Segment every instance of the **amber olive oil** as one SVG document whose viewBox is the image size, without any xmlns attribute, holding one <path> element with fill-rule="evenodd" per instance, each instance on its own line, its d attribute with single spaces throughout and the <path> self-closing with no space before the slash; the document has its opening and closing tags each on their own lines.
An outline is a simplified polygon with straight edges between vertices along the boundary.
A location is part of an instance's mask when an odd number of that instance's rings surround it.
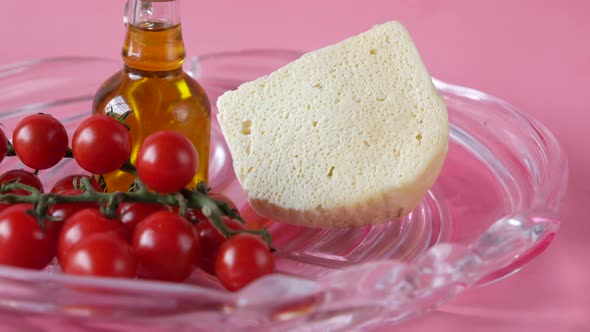
<svg viewBox="0 0 590 332">
<path fill-rule="evenodd" d="M 210 137 L 210 104 L 204 89 L 181 68 L 185 57 L 185 49 L 179 22 L 153 22 L 149 21 L 137 22 L 130 21 L 127 25 L 127 31 L 122 53 L 125 65 L 123 69 L 112 76 L 101 86 L 95 97 L 93 105 L 93 114 L 104 114 L 111 111 L 116 114 L 122 114 L 130 112 L 125 121 L 129 127 L 133 145 L 131 163 L 135 164 L 139 148 L 146 137 L 155 132 L 165 130 L 172 130 L 182 133 L 193 143 L 199 155 L 199 165 L 196 175 L 189 186 L 194 187 L 200 181 L 207 181 Z M 127 191 L 134 179 L 133 175 L 120 171 L 104 175 L 108 191 Z M 130 2 L 140 2 L 144 8 L 149 1 L 137 1 Z M 167 4 L 175 1 L 161 2 Z"/>
</svg>

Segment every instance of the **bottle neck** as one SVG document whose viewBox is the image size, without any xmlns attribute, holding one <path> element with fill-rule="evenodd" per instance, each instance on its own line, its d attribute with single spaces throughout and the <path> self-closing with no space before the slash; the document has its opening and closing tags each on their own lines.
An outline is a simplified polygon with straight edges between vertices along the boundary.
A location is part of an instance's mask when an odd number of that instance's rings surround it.
<svg viewBox="0 0 590 332">
<path fill-rule="evenodd" d="M 128 0 L 126 35 L 122 51 L 122 55 L 126 66 L 137 71 L 159 72 L 174 71 L 179 69 L 184 61 L 186 53 L 182 36 L 180 21 L 180 9 L 178 0 Z"/>
</svg>

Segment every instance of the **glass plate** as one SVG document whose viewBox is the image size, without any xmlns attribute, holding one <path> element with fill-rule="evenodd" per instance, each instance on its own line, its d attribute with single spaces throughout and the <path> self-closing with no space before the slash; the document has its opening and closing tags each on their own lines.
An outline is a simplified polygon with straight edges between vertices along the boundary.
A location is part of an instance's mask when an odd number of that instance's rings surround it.
<svg viewBox="0 0 590 332">
<path fill-rule="evenodd" d="M 41 272 L 0 266 L 0 314 L 4 326 L 26 330 L 49 329 L 123 331 L 139 328 L 143 331 L 166 329 L 199 331 L 241 329 L 327 331 L 349 330 L 387 322 L 398 322 L 435 308 L 465 289 L 495 281 L 516 271 L 546 248 L 558 231 L 559 223 L 555 215 L 565 190 L 567 167 L 565 156 L 552 134 L 536 120 L 519 112 L 506 102 L 482 92 L 433 80 L 447 102 L 451 125 L 449 153 L 440 177 L 418 208 L 404 219 L 383 225 L 334 230 L 311 229 L 269 222 L 268 226 L 273 235 L 279 273 L 261 279 L 239 292 L 230 293 L 222 289 L 215 279 L 197 269 L 188 283 L 178 284 L 138 280 L 120 280 L 65 276 L 54 265 Z M 100 83 L 120 67 L 119 61 L 85 58 L 54 58 L 0 67 L 0 120 L 6 133 L 11 133 L 18 119 L 27 114 L 37 112 L 51 113 L 65 123 L 70 135 L 81 119 L 89 114 L 93 95 Z M 284 50 L 250 50 L 200 56 L 187 60 L 187 69 L 196 76 L 208 92 L 213 105 L 222 92 L 270 72 L 300 56 L 299 52 Z M 218 126 L 213 122 L 210 186 L 231 196 L 248 216 L 253 215 L 233 174 L 230 156 Z M 81 170 L 71 161 L 62 161 L 58 166 L 39 175 L 49 187 L 62 175 Z M 16 158 L 9 158 L 0 165 L 1 171 L 21 166 Z"/>
</svg>

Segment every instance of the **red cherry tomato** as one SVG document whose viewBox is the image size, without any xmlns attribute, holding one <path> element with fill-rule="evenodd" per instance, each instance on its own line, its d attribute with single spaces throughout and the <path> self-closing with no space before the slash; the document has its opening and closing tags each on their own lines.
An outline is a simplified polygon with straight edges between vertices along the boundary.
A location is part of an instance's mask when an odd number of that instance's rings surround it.
<svg viewBox="0 0 590 332">
<path fill-rule="evenodd" d="M 57 247 L 57 243 L 60 232 L 65 220 L 79 211 L 88 208 L 98 209 L 98 203 L 89 202 L 85 203 L 64 203 L 52 205 L 48 210 L 47 214 L 52 217 L 53 221 L 46 222 L 48 235 L 52 241 Z M 84 191 L 80 189 L 71 189 L 60 192 L 60 195 L 78 195 L 83 193 Z"/>
<path fill-rule="evenodd" d="M 243 233 L 234 236 L 224 242 L 219 250 L 216 261 L 215 268 L 216 275 L 224 287 L 232 291 L 238 290 L 255 280 L 265 275 L 273 273 L 275 269 L 274 259 L 268 247 L 260 237 L 252 234 Z"/>
<path fill-rule="evenodd" d="M 41 192 L 43 192 L 43 186 L 39 178 L 33 173 L 20 169 L 16 169 L 14 170 L 10 170 L 4 173 L 0 177 L 0 185 L 17 179 L 19 183 L 27 185 L 37 189 Z M 31 193 L 23 189 L 18 189 L 14 190 L 6 191 L 6 194 L 23 195 L 29 195 Z M 12 205 L 9 204 L 0 203 L 0 211 L 1 211 Z"/>
<path fill-rule="evenodd" d="M 202 268 L 205 271 L 211 274 L 215 274 L 215 260 L 222 244 L 227 239 L 208 221 L 201 221 L 195 226 L 197 231 L 201 248 L 201 253 L 198 262 L 198 266 Z M 231 230 L 245 230 L 245 225 L 234 219 L 223 217 L 223 221 Z"/>
<path fill-rule="evenodd" d="M 61 179 L 57 182 L 55 184 L 51 189 L 51 193 L 55 193 L 59 194 L 67 190 L 78 189 L 82 189 L 79 187 L 77 188 L 74 187 L 74 183 L 76 183 L 80 186 L 80 178 L 88 178 L 93 188 L 97 191 L 101 192 L 103 191 L 98 181 L 93 177 L 88 175 L 78 174 L 74 175 L 69 175 Z"/>
<path fill-rule="evenodd" d="M 94 115 L 85 119 L 78 127 L 74 133 L 72 143 L 72 149 L 75 159 L 80 166 L 87 171 L 94 174 L 102 174 L 114 171 L 120 168 L 124 163 L 128 161 L 131 153 L 131 138 L 127 128 L 123 124 L 111 117 L 104 115 Z"/>
<path fill-rule="evenodd" d="M 75 213 L 65 221 L 59 234 L 57 245 L 57 257 L 60 264 L 63 263 L 68 251 L 76 244 L 83 239 L 88 237 L 93 234 L 102 233 L 110 233 L 112 236 L 119 237 L 124 240 L 128 239 L 129 235 L 127 230 L 119 220 L 106 218 L 99 210 L 93 209 L 85 209 Z"/>
<path fill-rule="evenodd" d="M 13 180 L 18 180 L 19 183 L 27 185 L 35 188 L 41 192 L 45 191 L 39 178 L 35 174 L 22 169 L 14 169 L 8 171 L 4 173 L 0 176 L 0 184 L 3 184 Z M 7 193 L 18 195 L 27 195 L 31 194 L 27 191 L 18 189 L 20 190 L 13 190 Z"/>
<path fill-rule="evenodd" d="M 133 235 L 133 246 L 138 264 L 137 271 L 138 276 L 144 278 L 171 281 L 182 281 L 190 276 L 193 266 L 199 255 L 199 243 L 195 228 L 183 217 L 168 211 L 160 211 L 152 214 L 138 224 Z"/>
<path fill-rule="evenodd" d="M 167 210 L 166 206 L 160 204 L 142 203 L 124 202 L 119 205 L 118 212 L 118 216 L 121 221 L 131 233 L 135 230 L 137 224 L 151 214 L 159 211 L 163 211 Z"/>
<path fill-rule="evenodd" d="M 202 221 L 206 221 L 207 219 L 200 209 L 196 208 L 195 209 L 191 208 L 188 208 L 186 212 L 184 217 L 192 223 L 195 224 Z M 174 206 L 173 211 L 174 213 L 178 213 L 178 208 Z"/>
<path fill-rule="evenodd" d="M 66 255 L 62 265 L 62 270 L 68 274 L 92 276 L 110 277 L 131 278 L 135 277 L 136 267 L 136 263 L 131 246 L 120 238 L 108 233 L 98 233 L 83 239 L 71 248 Z"/>
<path fill-rule="evenodd" d="M 208 218 L 204 215 L 200 209 L 196 208 L 188 208 L 184 216 L 188 220 L 192 223 L 195 224 L 202 221 L 207 221 Z M 237 209 L 235 203 L 224 194 L 209 192 L 208 197 L 215 200 L 220 201 L 226 202 L 231 209 Z M 178 207 L 173 207 L 172 210 L 174 213 L 178 213 L 179 211 Z"/>
<path fill-rule="evenodd" d="M 59 232 L 64 221 L 73 215 L 77 212 L 86 209 L 98 209 L 98 204 L 94 202 L 84 202 L 82 203 L 63 203 L 52 205 L 48 210 L 48 215 L 52 217 L 55 221 L 52 222 L 52 226 Z M 66 196 L 71 195 L 78 195 L 84 193 L 84 191 L 80 189 L 71 189 L 60 192 L 60 195 Z"/>
<path fill-rule="evenodd" d="M 40 270 L 46 267 L 54 257 L 55 249 L 47 235 L 42 230 L 36 218 L 28 214 L 27 210 L 33 209 L 31 204 L 17 204 L 9 207 L 0 213 L 0 264 Z"/>
<path fill-rule="evenodd" d="M 67 133 L 64 127 L 58 120 L 47 114 L 35 114 L 23 118 L 17 125 L 13 133 L 13 144 L 15 152 L 21 161 L 27 166 L 38 170 L 50 168 L 58 163 L 64 156 L 68 147 L 68 138 Z"/>
<path fill-rule="evenodd" d="M 0 128 L 0 162 L 3 160 L 6 155 L 8 151 L 8 141 L 4 133 Z"/>
<path fill-rule="evenodd" d="M 59 234 L 63 225 L 63 221 L 54 221 L 46 220 L 44 221 L 45 227 L 45 232 L 47 237 L 51 243 L 52 248 L 54 248 L 54 257 L 57 250 L 57 244 L 59 236 Z"/>
<path fill-rule="evenodd" d="M 196 173 L 198 166 L 199 159 L 196 150 L 192 144 L 186 137 L 179 133 L 171 131 L 162 131 L 151 135 L 145 139 L 138 153 L 136 164 L 137 171 L 140 178 L 148 187 L 156 191 L 166 193 L 177 191 L 188 185 Z"/>
</svg>

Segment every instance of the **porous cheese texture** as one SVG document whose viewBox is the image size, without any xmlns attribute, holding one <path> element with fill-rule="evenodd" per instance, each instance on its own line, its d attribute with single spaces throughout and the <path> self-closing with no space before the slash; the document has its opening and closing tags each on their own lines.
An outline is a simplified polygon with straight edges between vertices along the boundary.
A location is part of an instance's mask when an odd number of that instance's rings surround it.
<svg viewBox="0 0 590 332">
<path fill-rule="evenodd" d="M 399 22 L 389 22 L 336 44 L 309 53 L 268 75 L 242 85 L 236 91 L 228 91 L 218 99 L 218 119 L 233 159 L 234 171 L 252 206 L 259 214 L 283 222 L 313 227 L 345 227 L 384 223 L 398 218 L 415 209 L 439 175 L 448 147 L 449 124 L 445 103 L 438 94 L 407 30 Z"/>
</svg>

